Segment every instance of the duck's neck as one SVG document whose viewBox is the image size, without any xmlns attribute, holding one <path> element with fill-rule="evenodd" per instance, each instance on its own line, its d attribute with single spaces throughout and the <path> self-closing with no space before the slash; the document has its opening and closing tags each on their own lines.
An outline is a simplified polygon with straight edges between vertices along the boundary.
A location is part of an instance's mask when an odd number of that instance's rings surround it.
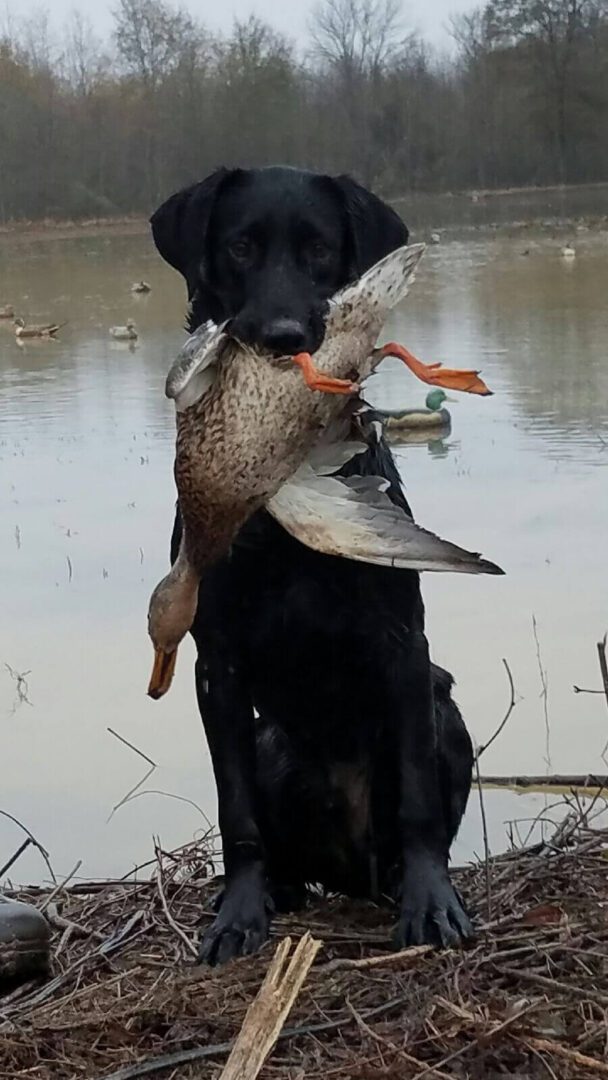
<svg viewBox="0 0 608 1080">
<path fill-rule="evenodd" d="M 187 538 L 185 529 L 183 529 L 178 552 L 177 557 L 172 567 L 169 575 L 174 582 L 185 588 L 198 589 L 200 581 L 200 573 L 196 570 L 195 561 L 189 556 L 187 548 Z"/>
</svg>

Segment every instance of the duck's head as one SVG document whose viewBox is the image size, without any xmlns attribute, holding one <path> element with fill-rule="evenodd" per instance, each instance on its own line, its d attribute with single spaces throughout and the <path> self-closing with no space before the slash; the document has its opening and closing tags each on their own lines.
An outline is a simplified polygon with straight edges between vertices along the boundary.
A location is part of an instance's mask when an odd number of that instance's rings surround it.
<svg viewBox="0 0 608 1080">
<path fill-rule="evenodd" d="M 198 578 L 190 571 L 184 572 L 184 567 L 176 563 L 171 571 L 159 584 L 155 589 L 150 600 L 148 615 L 148 631 L 154 647 L 154 663 L 147 694 L 155 700 L 163 696 L 169 689 L 173 678 L 179 645 L 192 626 L 196 612 L 198 596 Z"/>
<path fill-rule="evenodd" d="M 439 412 L 446 401 L 456 403 L 456 399 L 450 397 L 440 388 L 435 388 L 428 393 L 425 402 L 426 408 L 433 412 Z"/>
<path fill-rule="evenodd" d="M 129 330 L 135 330 L 136 326 L 135 322 L 133 318 L 129 317 L 127 320 L 126 324 L 126 328 Z"/>
<path fill-rule="evenodd" d="M 15 317 L 14 320 L 14 326 L 18 328 L 23 328 L 25 327 L 25 323 L 22 317 Z"/>
</svg>

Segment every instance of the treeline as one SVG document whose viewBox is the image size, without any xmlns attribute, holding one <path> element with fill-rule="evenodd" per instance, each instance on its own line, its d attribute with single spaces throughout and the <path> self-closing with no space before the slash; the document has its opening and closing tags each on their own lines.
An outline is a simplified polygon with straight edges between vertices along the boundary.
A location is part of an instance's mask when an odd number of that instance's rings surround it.
<svg viewBox="0 0 608 1080">
<path fill-rule="evenodd" d="M 390 197 L 412 191 L 439 191 L 608 180 L 608 0 L 496 0 L 452 22 L 453 52 L 442 58 L 402 25 L 400 0 L 322 0 L 312 17 L 306 53 L 255 17 L 235 25 L 230 37 L 213 35 L 186 11 L 161 0 L 117 0 L 111 41 L 99 41 L 84 16 L 75 14 L 57 38 L 45 17 L 9 22 L 0 31 L 0 219 L 97 216 L 150 211 L 167 194 L 221 164 L 296 163 L 333 172 L 348 172 Z"/>
</svg>

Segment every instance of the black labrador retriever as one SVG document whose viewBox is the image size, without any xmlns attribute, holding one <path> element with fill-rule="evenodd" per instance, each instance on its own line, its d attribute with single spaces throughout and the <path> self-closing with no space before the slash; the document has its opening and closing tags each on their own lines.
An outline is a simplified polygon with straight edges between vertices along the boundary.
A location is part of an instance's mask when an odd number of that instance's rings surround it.
<svg viewBox="0 0 608 1080">
<path fill-rule="evenodd" d="M 201 585 L 193 635 L 197 646 L 196 689 L 216 777 L 226 880 L 215 920 L 202 936 L 200 958 L 214 964 L 258 949 L 267 938 L 273 910 L 292 910 L 305 901 L 308 884 L 358 897 L 392 896 L 400 905 L 396 945 L 422 944 L 455 945 L 470 937 L 473 929 L 448 876 L 449 851 L 466 806 L 472 775 L 472 745 L 451 693 L 452 677 L 430 662 L 418 573 L 338 559 L 309 550 L 289 535 L 263 510 L 241 530 L 228 556 L 214 566 Z M 222 170 L 172 197 L 151 217 L 153 236 L 160 254 L 187 279 L 191 330 L 206 320 L 230 320 L 234 336 L 284 354 L 316 350 L 322 341 L 328 297 L 409 238 L 407 228 L 389 207 L 348 177 L 332 178 L 294 169 Z M 410 513 L 390 450 L 373 422 L 367 425 L 368 451 L 349 462 L 343 472 L 385 476 L 393 501 Z M 178 512 L 172 540 L 172 558 L 176 555 L 181 532 Z"/>
</svg>

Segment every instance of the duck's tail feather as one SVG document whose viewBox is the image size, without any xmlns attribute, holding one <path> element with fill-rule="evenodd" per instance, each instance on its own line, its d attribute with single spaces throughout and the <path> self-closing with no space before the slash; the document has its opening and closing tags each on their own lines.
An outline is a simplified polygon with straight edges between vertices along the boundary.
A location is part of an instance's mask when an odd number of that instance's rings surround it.
<svg viewBox="0 0 608 1080">
<path fill-rule="evenodd" d="M 355 477 L 341 478 L 318 475 L 307 462 L 279 491 L 268 503 L 267 509 L 288 532 L 305 545 L 322 553 L 375 564 L 419 571 L 448 571 L 473 574 L 503 574 L 498 566 L 420 527 L 387 497 L 385 490 L 388 482 L 379 477 Z"/>
</svg>

